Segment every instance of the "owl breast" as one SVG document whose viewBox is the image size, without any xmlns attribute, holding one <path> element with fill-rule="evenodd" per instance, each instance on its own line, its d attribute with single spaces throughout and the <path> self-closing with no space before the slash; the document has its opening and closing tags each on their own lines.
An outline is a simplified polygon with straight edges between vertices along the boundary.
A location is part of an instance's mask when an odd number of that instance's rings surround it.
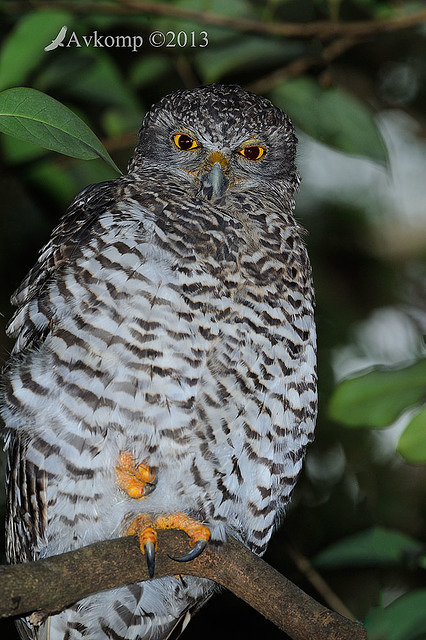
<svg viewBox="0 0 426 640">
<path fill-rule="evenodd" d="M 170 204 L 158 217 L 132 202 L 126 217 L 105 213 L 93 235 L 59 277 L 51 282 L 43 304 L 53 310 L 49 335 L 23 366 L 15 366 L 12 377 L 14 420 L 18 425 L 33 418 L 34 436 L 28 450 L 28 459 L 49 474 L 50 522 L 48 548 L 56 552 L 120 532 L 125 521 L 142 511 L 156 514 L 180 510 L 208 523 L 214 538 L 223 539 L 228 531 L 261 553 L 270 537 L 276 516 L 288 500 L 298 474 L 306 445 L 311 437 L 315 398 L 312 306 L 297 278 L 303 278 L 304 261 L 271 222 L 267 239 L 259 236 L 259 225 L 244 225 L 244 206 L 239 221 L 213 210 L 203 217 L 191 215 L 191 206 L 178 216 Z M 144 499 L 137 502 L 121 494 L 113 479 L 119 452 L 128 450 L 155 470 L 156 482 Z M 63 521 L 74 522 L 68 530 L 71 541 L 64 533 Z M 31 311 L 35 322 L 41 310 L 38 302 Z M 41 424 L 34 419 L 42 410 L 45 417 Z M 27 385 L 28 371 L 37 384 Z M 187 242 L 188 234 L 199 242 Z M 87 519 L 95 523 L 88 531 Z"/>
</svg>

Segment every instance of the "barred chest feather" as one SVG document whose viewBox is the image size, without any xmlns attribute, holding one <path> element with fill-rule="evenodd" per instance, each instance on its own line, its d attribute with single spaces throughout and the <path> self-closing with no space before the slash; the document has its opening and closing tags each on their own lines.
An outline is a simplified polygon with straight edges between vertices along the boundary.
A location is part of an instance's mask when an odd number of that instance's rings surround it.
<svg viewBox="0 0 426 640">
<path fill-rule="evenodd" d="M 26 319 L 19 339 L 24 340 L 28 324 L 48 334 L 23 362 L 18 358 L 9 370 L 10 386 L 6 411 L 8 426 L 19 430 L 25 424 L 32 434 L 27 459 L 49 474 L 49 528 L 46 554 L 120 533 L 123 523 L 140 511 L 156 513 L 182 511 L 209 523 L 213 537 L 223 540 L 227 531 L 243 540 L 259 553 L 264 550 L 278 512 L 286 505 L 300 469 L 304 450 L 311 437 L 316 403 L 313 309 L 309 266 L 297 225 L 270 206 L 269 211 L 243 194 L 212 206 L 189 201 L 181 207 L 183 193 L 138 193 L 137 182 L 131 186 L 124 180 L 121 205 L 106 210 L 92 226 L 84 243 L 80 241 L 58 275 L 45 285 L 44 294 L 25 305 L 11 325 L 11 333 Z M 130 449 L 137 460 L 145 461 L 156 471 L 156 485 L 139 504 L 122 495 L 114 483 L 114 469 L 119 452 Z"/>
</svg>

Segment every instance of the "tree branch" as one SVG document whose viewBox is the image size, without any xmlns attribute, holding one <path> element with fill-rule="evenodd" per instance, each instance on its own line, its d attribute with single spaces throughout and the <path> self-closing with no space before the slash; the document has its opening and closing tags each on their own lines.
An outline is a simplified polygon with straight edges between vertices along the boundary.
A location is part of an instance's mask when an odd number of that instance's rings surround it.
<svg viewBox="0 0 426 640">
<path fill-rule="evenodd" d="M 198 22 L 202 25 L 212 25 L 235 30 L 270 35 L 304 38 L 318 37 L 321 41 L 336 37 L 358 37 L 394 31 L 419 25 L 426 21 L 426 10 L 398 16 L 387 19 L 348 22 L 328 21 L 315 21 L 303 23 L 269 22 L 240 17 L 236 18 L 207 11 L 194 10 L 166 3 L 146 2 L 142 0 L 121 0 L 117 3 L 109 2 L 98 2 L 76 3 L 69 0 L 42 0 L 32 2 L 32 8 L 55 9 L 68 10 L 75 13 L 86 13 L 101 14 L 105 13 L 158 15 Z M 28 0 L 24 1 L 9 2 L 3 10 L 8 12 L 28 10 Z"/>
<path fill-rule="evenodd" d="M 207 577 L 224 586 L 262 614 L 295 640 L 366 640 L 367 636 L 361 623 L 351 621 L 323 607 L 237 541 L 231 539 L 219 549 L 210 544 L 202 555 L 190 563 L 183 565 L 172 560 L 169 555 L 180 555 L 187 545 L 187 539 L 180 531 L 159 531 L 159 548 L 156 558 L 156 577 L 180 574 Z M 132 536 L 93 544 L 75 551 L 31 563 L 0 567 L 0 617 L 28 614 L 36 610 L 40 611 L 39 619 L 56 612 L 93 593 L 135 582 L 148 579 L 145 557 L 141 554 L 136 536 Z"/>
</svg>

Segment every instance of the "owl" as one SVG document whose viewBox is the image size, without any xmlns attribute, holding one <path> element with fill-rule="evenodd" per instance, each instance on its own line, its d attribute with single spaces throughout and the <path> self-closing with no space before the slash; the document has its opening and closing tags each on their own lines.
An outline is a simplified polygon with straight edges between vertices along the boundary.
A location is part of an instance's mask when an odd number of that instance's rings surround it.
<svg viewBox="0 0 426 640">
<path fill-rule="evenodd" d="M 317 407 L 314 302 L 311 270 L 300 225 L 293 218 L 294 196 L 299 180 L 295 166 L 296 138 L 289 118 L 268 100 L 233 85 L 212 85 L 171 93 L 152 107 L 144 118 L 135 152 L 125 176 L 87 187 L 75 198 L 12 300 L 17 309 L 7 329 L 16 344 L 5 367 L 1 405 L 8 459 L 7 553 L 10 563 L 31 561 L 123 535 L 137 535 L 153 579 L 90 596 L 39 624 L 31 617 L 18 621 L 21 637 L 42 640 L 156 640 L 178 637 L 194 613 L 216 590 L 212 581 L 193 577 L 154 577 L 158 529 L 181 528 L 188 535 L 188 553 L 178 560 L 190 561 L 212 542 L 219 545 L 232 536 L 261 556 L 277 523 L 284 512 L 300 472 L 307 444 L 312 440 Z"/>
</svg>

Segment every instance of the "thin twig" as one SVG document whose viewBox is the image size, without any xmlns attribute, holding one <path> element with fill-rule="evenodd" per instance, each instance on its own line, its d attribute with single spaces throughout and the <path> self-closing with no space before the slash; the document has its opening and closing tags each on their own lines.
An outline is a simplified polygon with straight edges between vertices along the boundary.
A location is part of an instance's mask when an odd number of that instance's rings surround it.
<svg viewBox="0 0 426 640">
<path fill-rule="evenodd" d="M 314 568 L 308 558 L 302 554 L 299 550 L 287 544 L 287 551 L 288 553 L 299 570 L 312 585 L 321 596 L 326 603 L 336 611 L 347 618 L 352 620 L 356 620 L 352 613 L 343 602 Z"/>
<path fill-rule="evenodd" d="M 413 27 L 426 22 L 426 10 L 385 19 L 353 22 L 317 21 L 303 23 L 281 22 L 268 22 L 247 18 L 235 18 L 207 11 L 193 10 L 178 6 L 165 3 L 146 2 L 142 0 L 122 0 L 118 3 L 102 2 L 74 3 L 70 1 L 41 0 L 32 4 L 32 8 L 43 9 L 61 9 L 77 13 L 101 14 L 108 13 L 157 15 L 197 22 L 203 25 L 212 25 L 239 31 L 289 37 L 308 38 L 316 37 L 322 40 L 326 40 L 331 38 L 352 36 L 357 37 L 389 32 Z M 28 2 L 16 1 L 7 3 L 2 9 L 8 13 L 28 10 Z"/>
<path fill-rule="evenodd" d="M 333 41 L 323 49 L 321 56 L 315 56 L 311 55 L 301 56 L 280 68 L 250 84 L 245 88 L 256 93 L 266 93 L 284 81 L 302 75 L 313 67 L 327 64 L 331 62 L 353 46 L 359 43 L 361 39 L 350 37 L 339 38 Z"/>
</svg>

